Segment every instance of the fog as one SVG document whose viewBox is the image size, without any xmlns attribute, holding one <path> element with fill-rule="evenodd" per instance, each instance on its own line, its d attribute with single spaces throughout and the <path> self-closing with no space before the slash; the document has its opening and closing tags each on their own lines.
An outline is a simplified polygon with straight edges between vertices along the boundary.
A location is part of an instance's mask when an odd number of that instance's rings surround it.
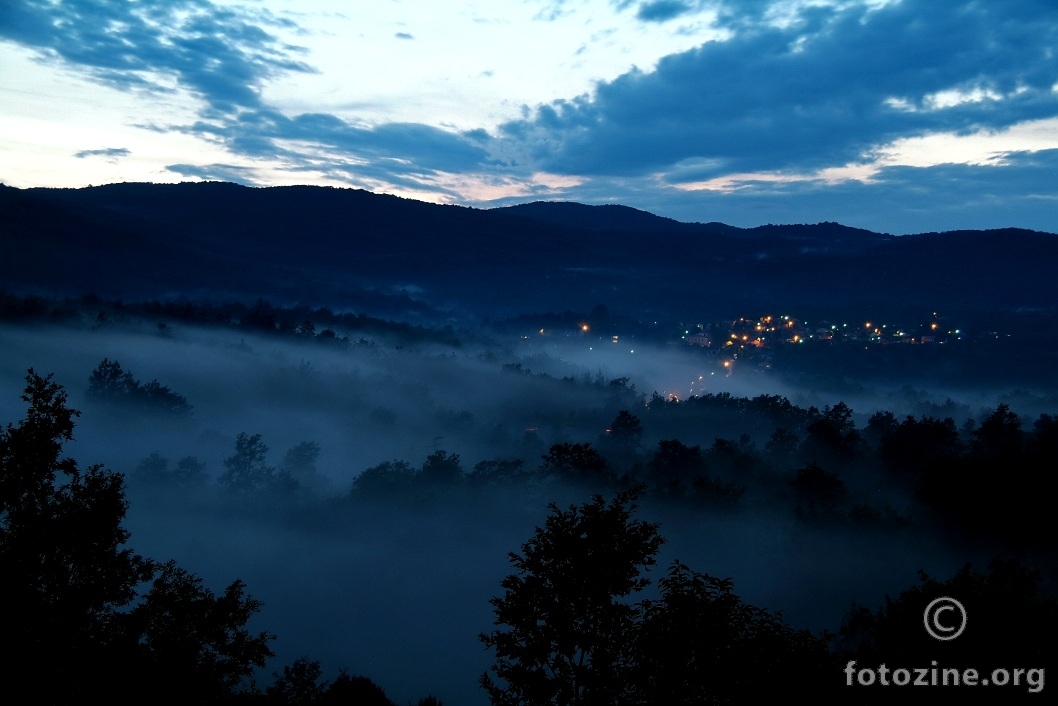
<svg viewBox="0 0 1058 706">
<path fill-rule="evenodd" d="M 131 547 L 155 560 L 174 559 L 218 590 L 237 577 L 265 604 L 252 626 L 275 633 L 276 658 L 258 679 L 267 684 L 270 672 L 302 655 L 320 660 L 329 679 L 342 667 L 374 679 L 400 704 L 432 693 L 448 704 L 486 704 L 478 679 L 492 662 L 476 635 L 492 628 L 491 598 L 510 569 L 506 553 L 517 550 L 545 518 L 550 500 L 565 505 L 586 500 L 591 491 L 546 484 L 484 492 L 441 492 L 423 502 L 348 501 L 354 480 L 361 471 L 386 461 L 405 460 L 415 469 L 435 450 L 459 454 L 464 472 L 488 459 L 520 459 L 532 470 L 552 443 L 598 443 L 620 409 L 643 415 L 652 392 L 682 397 L 723 392 L 736 396 L 781 395 L 801 407 L 848 403 L 860 428 L 874 411 L 979 419 L 1004 398 L 1026 415 L 1055 410 L 1054 396 L 1000 390 L 930 389 L 862 381 L 841 391 L 805 388 L 772 372 L 724 371 L 715 360 L 678 347 L 618 344 L 585 338 L 469 338 L 461 345 L 408 344 L 378 336 L 341 345 L 254 335 L 231 329 L 173 326 L 164 332 L 134 322 L 91 327 L 0 325 L 0 415 L 8 423 L 25 416 L 21 393 L 27 368 L 53 376 L 82 414 L 66 452 L 83 466 L 100 463 L 129 477 Z M 665 543 L 654 577 L 675 557 L 699 571 L 734 579 L 736 592 L 749 603 L 783 612 L 792 626 L 834 630 L 854 600 L 870 606 L 915 583 L 917 569 L 945 578 L 968 560 L 985 561 L 986 551 L 924 533 L 840 532 L 810 527 L 762 502 L 737 510 L 678 508 L 647 498 L 638 516 L 660 523 Z M 259 434 L 275 467 L 287 450 L 306 440 L 320 445 L 315 470 L 326 480 L 315 493 L 273 506 L 238 510 L 222 505 L 215 496 L 136 487 L 134 470 L 153 452 L 171 461 L 195 456 L 215 482 L 240 433 Z M 89 376 L 104 358 L 118 362 L 139 381 L 156 380 L 194 405 L 189 417 L 174 418 L 121 411 L 87 396 Z M 665 438 L 708 447 L 728 427 L 656 428 L 644 416 L 643 459 Z M 768 438 L 753 432 L 752 440 L 761 448 Z"/>
</svg>

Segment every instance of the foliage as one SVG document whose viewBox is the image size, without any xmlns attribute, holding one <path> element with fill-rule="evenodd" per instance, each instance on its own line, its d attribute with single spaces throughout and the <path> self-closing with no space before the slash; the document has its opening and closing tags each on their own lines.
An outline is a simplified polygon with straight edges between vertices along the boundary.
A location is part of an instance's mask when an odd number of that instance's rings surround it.
<svg viewBox="0 0 1058 706">
<path fill-rule="evenodd" d="M 89 377 L 88 397 L 105 403 L 117 405 L 129 410 L 151 413 L 158 413 L 176 416 L 185 416 L 191 413 L 193 408 L 185 397 L 160 384 L 156 379 L 142 385 L 129 371 L 124 370 L 118 362 L 104 358 Z"/>
<path fill-rule="evenodd" d="M 305 705 L 318 703 L 326 692 L 326 685 L 321 683 L 322 669 L 319 662 L 302 657 L 297 659 L 290 665 L 283 666 L 283 674 L 273 674 L 276 678 L 273 684 L 265 691 L 269 701 L 275 703 Z"/>
<path fill-rule="evenodd" d="M 264 631 L 253 636 L 243 627 L 261 607 L 261 602 L 245 595 L 245 584 L 237 579 L 218 596 L 203 586 L 202 579 L 170 561 L 156 567 L 151 586 L 140 603 L 118 621 L 130 639 L 138 644 L 137 677 L 143 684 L 168 683 L 172 695 L 180 694 L 189 699 L 218 701 L 233 692 L 243 679 L 251 675 L 253 668 L 263 666 L 272 653 L 267 643 L 275 637 Z"/>
<path fill-rule="evenodd" d="M 95 465 L 83 472 L 74 459 L 63 456 L 63 444 L 73 439 L 74 420 L 80 413 L 67 406 L 67 395 L 59 385 L 29 369 L 23 399 L 29 405 L 25 419 L 0 431 L 0 574 L 10 607 L 0 618 L 4 638 L 0 655 L 0 676 L 9 687 L 44 703 L 63 703 L 104 695 L 109 703 L 139 700 L 137 673 L 155 688 L 160 682 L 187 697 L 188 702 L 209 703 L 231 691 L 248 672 L 270 655 L 267 632 L 252 636 L 244 626 L 261 604 L 244 594 L 244 585 L 236 580 L 218 598 L 202 586 L 200 579 L 170 562 L 161 565 L 124 547 L 130 535 L 123 525 L 127 507 L 122 476 Z M 51 672 L 45 681 L 34 678 L 45 663 Z M 146 582 L 150 587 L 142 597 L 139 588 Z"/>
<path fill-rule="evenodd" d="M 810 463 L 797 470 L 796 476 L 790 483 L 796 493 L 797 499 L 796 513 L 799 519 L 811 522 L 832 520 L 837 517 L 840 503 L 845 499 L 848 493 L 845 485 L 838 476 L 827 471 L 815 463 Z"/>
<path fill-rule="evenodd" d="M 522 547 L 522 553 L 508 555 L 517 572 L 503 579 L 504 596 L 491 599 L 497 624 L 507 628 L 480 635 L 481 642 L 495 651 L 497 660 L 491 671 L 501 682 L 497 683 L 487 672 L 480 680 L 494 705 L 536 704 L 621 703 L 631 694 L 627 677 L 633 658 L 629 639 L 641 611 L 625 599 L 650 583 L 641 573 L 655 564 L 655 556 L 663 541 L 655 523 L 632 519 L 637 491 L 625 491 L 608 502 L 596 495 L 589 503 L 562 511 L 553 503 L 544 525 Z"/>
<path fill-rule="evenodd" d="M 746 604 L 734 593 L 732 581 L 697 572 L 677 561 L 670 566 L 667 576 L 659 580 L 660 599 L 644 601 L 643 617 L 638 634 L 636 674 L 638 704 L 738 704 L 753 700 L 768 701 L 777 683 L 797 694 L 808 686 L 816 690 L 829 676 L 826 670 L 831 665 L 826 636 L 818 637 L 807 631 L 795 631 L 784 622 L 782 615 Z"/>
<path fill-rule="evenodd" d="M 825 457 L 833 455 L 846 456 L 859 452 L 862 439 L 852 419 L 852 409 L 842 401 L 833 406 L 827 406 L 805 427 L 806 437 L 803 446 L 806 453 L 810 455 L 821 455 Z"/>
<path fill-rule="evenodd" d="M 276 470 L 267 464 L 266 457 L 269 447 L 262 442 L 260 433 L 250 436 L 243 432 L 236 437 L 234 454 L 224 460 L 225 471 L 220 477 L 220 482 L 230 493 L 245 496 L 266 488 L 276 480 Z"/>
<path fill-rule="evenodd" d="M 688 447 L 677 439 L 663 440 L 658 442 L 658 449 L 647 465 L 647 470 L 652 483 L 661 494 L 676 497 L 682 496 L 686 492 L 688 484 L 705 475 L 707 471 L 706 465 L 699 446 Z"/>
<path fill-rule="evenodd" d="M 469 483 L 473 486 L 486 486 L 490 485 L 505 486 L 527 481 L 529 473 L 524 470 L 524 462 L 520 459 L 489 459 L 477 463 L 467 477 Z"/>
<path fill-rule="evenodd" d="M 0 570 L 7 600 L 14 609 L 2 612 L 3 654 L 0 661 L 8 679 L 25 680 L 38 663 L 52 663 L 57 673 L 92 683 L 102 660 L 97 648 L 113 640 L 109 630 L 111 615 L 134 600 L 136 585 L 150 577 L 153 564 L 124 546 L 129 536 L 122 524 L 126 509 L 122 477 L 95 465 L 82 472 L 74 459 L 62 456 L 63 444 L 73 439 L 74 419 L 80 413 L 66 406 L 67 395 L 60 386 L 30 370 L 22 399 L 29 404 L 25 420 L 0 432 Z M 51 679 L 43 688 L 57 697 L 67 687 Z"/>
<path fill-rule="evenodd" d="M 300 476 L 310 476 L 316 473 L 316 463 L 321 450 L 320 446 L 317 442 L 303 441 L 290 449 L 284 454 L 282 469 L 296 478 Z"/>
<path fill-rule="evenodd" d="M 543 462 L 539 472 L 545 477 L 551 476 L 570 481 L 598 481 L 609 477 L 608 463 L 590 443 L 571 443 L 565 442 L 550 446 L 549 453 L 542 457 Z"/>
<path fill-rule="evenodd" d="M 609 437 L 616 446 L 622 450 L 627 451 L 633 450 L 640 445 L 643 434 L 642 424 L 639 418 L 632 414 L 627 410 L 621 410 L 610 425 L 609 430 Z"/>
<path fill-rule="evenodd" d="M 732 581 L 694 572 L 677 560 L 659 582 L 660 598 L 632 602 L 630 598 L 650 584 L 642 573 L 652 567 L 663 540 L 655 523 L 632 519 L 639 488 L 617 494 L 609 503 L 597 495 L 588 503 L 563 512 L 552 504 L 550 516 L 518 554 L 509 554 L 517 572 L 503 580 L 504 596 L 493 598 L 495 624 L 507 627 L 479 636 L 497 655 L 491 674 L 484 674 L 480 680 L 494 706 L 532 706 L 578 704 L 741 704 L 749 697 L 766 698 L 778 682 L 795 688 L 819 685 L 835 672 L 827 647 L 828 637 L 791 629 L 778 614 L 743 603 L 733 592 Z"/>
<path fill-rule="evenodd" d="M 421 467 L 420 474 L 421 478 L 424 482 L 438 484 L 454 484 L 462 480 L 463 472 L 459 455 L 454 453 L 450 454 L 443 450 L 437 450 L 429 455 Z"/>
<path fill-rule="evenodd" d="M 189 488 L 202 486 L 206 483 L 205 464 L 193 456 L 185 456 L 178 461 L 175 468 L 170 468 L 170 460 L 153 451 L 149 456 L 140 461 L 131 478 L 134 482 L 149 486 L 179 488 Z"/>
<path fill-rule="evenodd" d="M 356 478 L 353 483 L 353 492 L 367 497 L 384 497 L 397 495 L 402 491 L 410 487 L 415 476 L 415 472 L 406 461 L 399 460 L 384 462 L 364 470 Z"/>
</svg>

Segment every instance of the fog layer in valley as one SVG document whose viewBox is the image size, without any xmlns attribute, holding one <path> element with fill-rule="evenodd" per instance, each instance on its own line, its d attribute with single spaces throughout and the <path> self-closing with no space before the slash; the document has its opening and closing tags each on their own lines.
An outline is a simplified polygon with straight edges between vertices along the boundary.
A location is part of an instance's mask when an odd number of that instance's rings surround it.
<svg viewBox="0 0 1058 706">
<path fill-rule="evenodd" d="M 605 443 L 608 427 L 622 409 L 641 416 L 653 392 L 685 398 L 692 394 L 783 395 L 799 406 L 849 404 L 860 428 L 874 411 L 980 419 L 1010 392 L 887 388 L 867 381 L 845 392 L 802 389 L 769 372 L 724 373 L 713 360 L 682 348 L 627 345 L 582 338 L 489 340 L 450 346 L 362 338 L 343 345 L 251 335 L 225 328 L 156 327 L 131 323 L 93 327 L 0 326 L 0 413 L 6 423 L 23 418 L 20 396 L 27 368 L 53 375 L 82 414 L 67 452 L 84 466 L 100 462 L 130 478 L 128 525 L 134 550 L 161 560 L 173 558 L 216 588 L 240 577 L 264 604 L 256 626 L 276 633 L 274 670 L 302 655 L 320 660 L 331 677 L 342 667 L 374 679 L 400 704 L 432 692 L 448 704 L 486 704 L 476 680 L 492 661 L 476 637 L 493 626 L 489 598 L 500 593 L 500 580 L 511 570 L 507 559 L 545 518 L 550 500 L 563 505 L 586 500 L 592 490 L 544 484 L 476 493 L 442 491 L 414 502 L 349 501 L 354 480 L 362 470 L 399 459 L 417 468 L 436 451 L 458 454 L 464 473 L 486 460 L 519 460 L 531 471 L 553 443 Z M 736 592 L 747 602 L 778 610 L 796 627 L 836 629 L 853 601 L 871 606 L 915 582 L 918 568 L 945 578 L 967 560 L 986 560 L 985 549 L 955 545 L 932 534 L 837 532 L 805 525 L 761 500 L 735 509 L 677 508 L 649 498 L 641 503 L 640 517 L 662 523 L 663 547 L 659 568 L 676 558 L 700 571 L 734 579 Z M 136 484 L 136 471 L 152 453 L 171 463 L 194 456 L 215 485 L 240 434 L 261 435 L 271 465 L 280 466 L 286 452 L 307 441 L 318 445 L 313 484 L 268 508 L 227 506 L 201 491 L 149 488 Z M 185 397 L 194 410 L 189 415 L 155 415 L 116 408 L 87 397 L 89 377 L 102 360 L 116 361 L 140 382 L 154 380 Z M 762 448 L 769 432 L 738 428 L 739 420 L 683 429 L 653 428 L 646 419 L 640 453 L 645 460 L 663 438 L 708 447 L 719 437 L 738 439 L 741 431 Z M 1050 398 L 1022 394 L 1025 414 L 1037 414 Z M 902 507 L 900 493 L 879 489 L 889 506 Z"/>
</svg>

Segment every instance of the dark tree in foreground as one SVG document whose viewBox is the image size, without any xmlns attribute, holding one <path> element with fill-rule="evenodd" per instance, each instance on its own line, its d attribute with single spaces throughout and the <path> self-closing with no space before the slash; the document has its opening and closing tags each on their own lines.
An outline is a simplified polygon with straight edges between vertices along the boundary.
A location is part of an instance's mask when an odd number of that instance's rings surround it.
<svg viewBox="0 0 1058 706">
<path fill-rule="evenodd" d="M 226 699 L 244 676 L 270 656 L 267 633 L 252 635 L 244 626 L 261 604 L 244 594 L 244 585 L 236 580 L 218 597 L 202 586 L 201 579 L 171 563 L 161 564 L 140 556 L 125 546 L 130 534 L 123 526 L 126 510 L 123 476 L 94 465 L 82 471 L 74 459 L 63 456 L 63 444 L 73 439 L 74 418 L 80 414 L 66 405 L 66 392 L 49 377 L 40 376 L 30 369 L 23 398 L 29 405 L 25 419 L 0 431 L 0 578 L 7 603 L 0 615 L 0 683 L 12 693 L 37 703 L 79 703 L 105 697 L 106 704 L 140 702 L 159 689 L 187 703 L 215 703 Z"/>
<path fill-rule="evenodd" d="M 499 630 L 479 636 L 483 643 L 496 652 L 496 664 L 480 680 L 494 706 L 588 706 L 737 704 L 769 699 L 777 686 L 819 695 L 840 681 L 841 673 L 829 656 L 827 638 L 791 629 L 778 614 L 743 603 L 733 592 L 732 581 L 697 573 L 676 561 L 659 584 L 661 597 L 633 602 L 634 595 L 649 585 L 642 573 L 652 567 L 663 540 L 655 523 L 632 519 L 638 490 L 622 492 L 609 502 L 597 495 L 591 502 L 564 512 L 553 505 L 544 526 L 510 560 L 518 572 L 503 580 L 504 595 L 491 600 Z"/>
<path fill-rule="evenodd" d="M 494 705 L 567 704 L 623 704 L 630 695 L 628 676 L 633 658 L 630 641 L 640 610 L 625 599 L 650 583 L 641 573 L 655 563 L 655 556 L 662 542 L 657 524 L 633 519 L 635 492 L 625 492 L 608 502 L 598 495 L 589 503 L 563 511 L 552 503 L 547 521 L 522 548 L 522 554 L 510 553 L 510 561 L 517 571 L 503 580 L 504 596 L 492 599 L 496 625 L 506 627 L 480 636 L 482 642 L 497 653 L 492 671 L 499 682 L 486 672 L 480 681 Z"/>
<path fill-rule="evenodd" d="M 805 630 L 796 631 L 787 625 L 780 614 L 745 604 L 733 591 L 733 581 L 693 571 L 677 561 L 659 582 L 661 598 L 644 602 L 643 618 L 638 636 L 636 670 L 637 704 L 735 704 L 771 701 L 777 684 L 794 693 L 819 693 L 828 680 L 835 679 L 825 637 L 818 637 Z"/>
<path fill-rule="evenodd" d="M 237 579 L 218 596 L 204 586 L 201 578 L 170 562 L 158 566 L 150 588 L 139 603 L 116 623 L 121 626 L 136 658 L 135 680 L 142 684 L 166 684 L 170 697 L 179 696 L 189 702 L 218 703 L 229 697 L 252 672 L 254 667 L 263 666 L 272 653 L 267 644 L 273 636 L 264 632 L 252 636 L 244 626 L 261 607 L 261 602 L 245 594 L 245 584 Z"/>
<path fill-rule="evenodd" d="M 302 657 L 297 659 L 290 665 L 283 667 L 282 674 L 275 673 L 275 682 L 262 694 L 258 694 L 256 702 L 267 705 L 300 706 L 397 706 L 385 693 L 384 689 L 367 677 L 351 675 L 343 669 L 332 683 L 322 679 L 323 673 L 319 662 Z M 431 696 L 418 701 L 419 706 L 441 706 L 440 702 Z"/>
<path fill-rule="evenodd" d="M 107 667 L 99 649 L 114 638 L 108 629 L 115 610 L 128 605 L 135 597 L 135 587 L 152 576 L 153 564 L 124 546 L 129 536 L 122 524 L 126 509 L 122 477 L 95 465 L 82 471 L 74 459 L 63 456 L 63 444 L 73 439 L 74 419 L 80 413 L 66 406 L 67 395 L 60 386 L 30 370 L 22 399 L 30 405 L 25 419 L 0 431 L 0 577 L 6 598 L 5 610 L 0 613 L 1 661 L 5 684 L 24 684 L 44 696 L 43 701 L 65 699 L 65 691 L 97 683 L 97 672 Z M 42 664 L 50 664 L 54 677 L 31 685 L 25 682 Z"/>
</svg>

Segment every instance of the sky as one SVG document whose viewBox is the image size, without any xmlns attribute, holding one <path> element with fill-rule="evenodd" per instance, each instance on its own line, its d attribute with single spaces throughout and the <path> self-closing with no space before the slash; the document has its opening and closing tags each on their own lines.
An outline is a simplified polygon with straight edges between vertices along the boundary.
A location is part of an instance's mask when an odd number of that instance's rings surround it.
<svg viewBox="0 0 1058 706">
<path fill-rule="evenodd" d="M 450 3 L 422 0 L 4 0 L 0 5 L 0 182 L 15 187 L 78 187 L 117 182 L 231 181 L 256 186 L 311 184 L 358 188 L 435 202 L 486 208 L 541 199 L 624 204 L 685 221 L 719 221 L 738 226 L 829 221 L 896 234 L 968 228 L 1022 227 L 1058 233 L 1058 4 L 1052 0 L 504 0 Z"/>
</svg>

